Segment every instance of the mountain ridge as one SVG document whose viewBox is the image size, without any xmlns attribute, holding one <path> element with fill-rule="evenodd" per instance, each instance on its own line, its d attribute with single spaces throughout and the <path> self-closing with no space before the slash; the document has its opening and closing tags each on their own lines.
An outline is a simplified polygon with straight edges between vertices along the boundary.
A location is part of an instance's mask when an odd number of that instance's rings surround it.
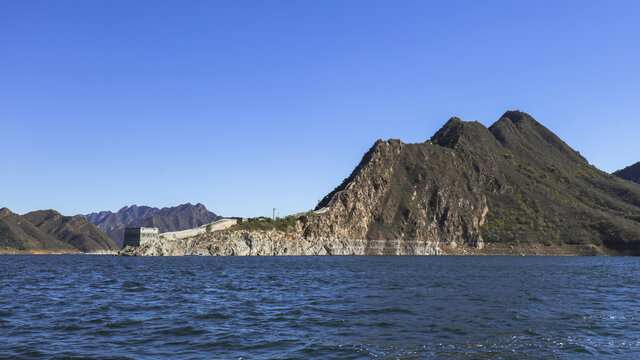
<svg viewBox="0 0 640 360">
<path fill-rule="evenodd" d="M 107 251 L 114 251 L 118 249 L 115 243 L 109 238 L 103 232 L 87 219 L 79 215 L 73 216 L 65 216 L 54 210 L 50 209 L 48 210 L 38 210 L 22 215 L 22 217 L 43 231 L 61 241 L 70 245 L 83 252 Z"/>
<path fill-rule="evenodd" d="M 617 176 L 623 179 L 631 181 L 640 184 L 640 161 L 632 165 L 628 166 L 623 169 L 614 172 L 613 175 Z"/>
<path fill-rule="evenodd" d="M 597 246 L 622 252 L 640 253 L 640 187 L 612 176 L 596 168 L 555 134 L 527 114 L 519 111 L 507 111 L 489 128 L 477 122 L 466 122 L 453 117 L 429 140 L 422 143 L 406 144 L 398 140 L 376 141 L 350 175 L 337 187 L 320 201 L 314 212 L 301 217 L 301 230 L 306 236 L 319 237 L 358 238 L 387 241 L 387 253 L 393 253 L 395 246 L 411 246 L 410 241 L 422 239 L 437 239 L 447 246 L 463 244 L 472 248 L 481 248 L 486 241 L 494 243 Z M 390 244 L 392 240 L 402 240 L 399 245 Z"/>
<path fill-rule="evenodd" d="M 6 208 L 0 208 L 0 252 L 10 252 L 14 251 L 27 252 L 54 252 L 58 251 L 67 252 L 73 252 L 78 251 L 73 247 L 55 238 L 43 231 L 21 216 L 12 212 Z"/>
<path fill-rule="evenodd" d="M 121 248 L 122 245 L 125 227 L 158 227 L 160 232 L 166 232 L 184 230 L 198 227 L 207 223 L 221 219 L 222 217 L 206 209 L 204 205 L 200 203 L 193 205 L 190 202 L 172 207 L 155 208 L 153 207 L 132 205 L 123 207 L 116 213 L 104 211 L 88 214 L 83 216 L 93 222 L 100 228 Z"/>
<path fill-rule="evenodd" d="M 80 216 L 64 216 L 54 210 L 40 210 L 21 215 L 16 214 L 3 207 L 0 211 L 0 252 L 5 253 L 70 253 L 115 251 L 118 247 L 102 231 L 86 219 Z"/>
</svg>

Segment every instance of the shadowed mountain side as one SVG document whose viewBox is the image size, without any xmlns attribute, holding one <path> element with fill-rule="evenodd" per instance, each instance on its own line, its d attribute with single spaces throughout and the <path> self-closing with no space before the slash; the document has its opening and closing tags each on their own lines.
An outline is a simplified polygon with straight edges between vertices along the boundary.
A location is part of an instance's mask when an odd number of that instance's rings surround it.
<svg viewBox="0 0 640 360">
<path fill-rule="evenodd" d="M 623 169 L 617 171 L 612 174 L 623 179 L 631 181 L 640 184 L 640 162 L 638 162 L 634 164 Z"/>
<path fill-rule="evenodd" d="M 184 230 L 198 227 L 205 224 L 218 220 L 222 218 L 214 213 L 207 210 L 203 204 L 199 204 L 193 205 L 189 203 L 178 206 L 160 209 L 154 208 L 132 206 L 127 209 L 131 209 L 135 207 L 139 209 L 143 208 L 154 209 L 152 215 L 137 219 L 131 222 L 117 225 L 106 233 L 120 248 L 122 245 L 125 227 L 136 227 L 140 226 L 147 227 L 157 227 L 160 232 L 168 232 Z"/>
<path fill-rule="evenodd" d="M 91 222 L 82 216 L 78 215 L 74 216 L 64 216 L 53 210 L 40 210 L 25 214 L 23 217 L 42 231 L 63 242 L 70 245 L 83 252 L 90 252 L 106 250 L 117 250 L 118 248 L 116 244 Z"/>
<path fill-rule="evenodd" d="M 472 247 L 482 247 L 485 242 L 513 244 L 576 245 L 603 246 L 620 252 L 640 254 L 640 186 L 598 170 L 554 134 L 527 114 L 517 111 L 508 111 L 489 128 L 477 122 L 465 122 L 453 117 L 427 143 L 405 144 L 398 140 L 377 141 L 348 178 L 320 202 L 315 212 L 301 217 L 301 231 L 307 236 L 385 240 L 390 254 L 398 247 L 407 247 L 417 240 L 436 240 L 453 247 L 463 244 Z"/>
<path fill-rule="evenodd" d="M 5 207 L 0 210 L 0 252 L 21 251 L 52 251 L 73 252 L 77 250 L 74 247 L 55 238 L 38 228 L 26 219 L 12 212 Z"/>
<path fill-rule="evenodd" d="M 106 233 L 120 225 L 132 223 L 140 219 L 148 217 L 161 211 L 161 209 L 152 207 L 133 205 L 129 207 L 125 206 L 115 213 L 108 211 L 103 211 L 96 213 L 92 213 L 84 216 Z"/>
</svg>

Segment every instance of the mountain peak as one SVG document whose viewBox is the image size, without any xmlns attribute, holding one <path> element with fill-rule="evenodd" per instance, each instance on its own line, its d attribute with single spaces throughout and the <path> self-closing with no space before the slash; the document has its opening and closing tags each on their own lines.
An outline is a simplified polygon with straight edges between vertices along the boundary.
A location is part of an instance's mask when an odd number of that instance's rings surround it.
<svg viewBox="0 0 640 360">
<path fill-rule="evenodd" d="M 614 172 L 613 175 L 617 176 L 626 180 L 632 181 L 638 183 L 640 183 L 640 162 L 636 162 L 636 163 L 625 168 Z"/>
<path fill-rule="evenodd" d="M 535 127 L 539 126 L 542 127 L 535 119 L 528 114 L 517 110 L 508 110 L 494 124 L 489 127 L 490 132 L 494 135 L 495 138 L 503 144 L 515 141 L 517 142 L 521 141 L 522 135 L 524 133 L 533 133 Z"/>
<path fill-rule="evenodd" d="M 464 126 L 465 123 L 457 117 L 451 117 L 445 124 L 445 125 L 434 134 L 431 139 L 432 142 L 441 146 L 453 148 L 458 142 L 463 132 Z"/>
<path fill-rule="evenodd" d="M 551 159 L 568 159 L 575 163 L 586 164 L 587 162 L 578 152 L 574 150 L 563 141 L 555 134 L 526 113 L 515 110 L 506 112 L 488 129 L 500 143 L 514 153 L 518 153 L 532 161 L 544 157 Z"/>
<path fill-rule="evenodd" d="M 533 117 L 526 113 L 518 110 L 508 110 L 501 116 L 501 120 L 503 118 L 509 119 L 512 123 L 517 124 L 523 122 L 530 122 L 537 123 Z"/>
<path fill-rule="evenodd" d="M 48 210 L 40 210 L 31 212 L 21 216 L 39 229 L 45 232 L 54 238 L 72 246 L 80 251 L 85 252 L 100 250 L 117 250 L 116 244 L 88 220 L 82 216 L 78 215 L 74 216 L 65 216 L 54 210 L 50 209 Z"/>
<path fill-rule="evenodd" d="M 460 143 L 462 143 L 466 146 L 482 147 L 493 141 L 492 136 L 484 125 L 476 121 L 463 121 L 457 117 L 451 117 L 444 126 L 433 135 L 431 139 L 432 143 L 445 147 L 454 148 Z"/>
<path fill-rule="evenodd" d="M 505 245 L 515 250 L 521 244 L 575 246 L 576 253 L 611 250 L 640 255 L 640 189 L 637 185 L 608 176 L 589 164 L 557 136 L 526 113 L 519 111 L 507 111 L 488 129 L 478 122 L 466 122 L 452 117 L 432 138 L 431 142 L 404 145 L 396 152 L 389 142 L 378 141 L 345 180 L 319 202 L 315 212 L 300 218 L 304 236 L 341 239 L 363 239 L 365 254 L 421 254 L 425 251 L 421 241 L 435 241 L 455 247 L 463 245 L 480 249 L 487 241 L 500 253 Z"/>
<path fill-rule="evenodd" d="M 4 207 L 3 207 L 1 208 L 0 209 L 0 216 L 2 217 L 13 214 L 8 208 Z"/>
<path fill-rule="evenodd" d="M 41 229 L 31 222 L 25 215 L 21 216 L 13 212 L 6 208 L 0 209 L 0 234 L 2 234 L 2 239 L 0 239 L 3 248 L 19 251 L 39 251 L 46 250 L 50 251 L 77 252 L 73 246 L 49 235 L 45 230 Z"/>
</svg>

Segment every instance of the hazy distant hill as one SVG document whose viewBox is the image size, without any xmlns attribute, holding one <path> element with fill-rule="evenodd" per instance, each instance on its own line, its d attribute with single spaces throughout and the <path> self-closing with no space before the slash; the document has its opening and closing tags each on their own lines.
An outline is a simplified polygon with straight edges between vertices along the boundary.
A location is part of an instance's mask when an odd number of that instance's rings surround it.
<svg viewBox="0 0 640 360">
<path fill-rule="evenodd" d="M 0 251 L 10 251 L 14 250 L 23 251 L 62 251 L 71 252 L 76 250 L 74 247 L 57 239 L 38 228 L 26 219 L 19 215 L 12 212 L 6 208 L 0 208 Z"/>
<path fill-rule="evenodd" d="M 202 225 L 223 218 L 207 210 L 205 206 L 199 203 L 195 205 L 188 203 L 174 207 L 156 208 L 144 206 L 138 206 L 134 205 L 120 209 L 117 213 L 106 211 L 86 215 L 87 218 L 92 221 L 99 227 L 104 230 L 107 234 L 118 246 L 122 246 L 125 227 L 145 226 L 146 227 L 158 227 L 161 232 L 175 231 L 188 229 L 197 227 Z"/>
<path fill-rule="evenodd" d="M 520 244 L 598 246 L 640 255 L 640 186 L 598 170 L 554 134 L 527 114 L 517 111 L 508 111 L 489 128 L 477 122 L 465 122 L 453 117 L 430 140 L 423 143 L 406 144 L 398 140 L 377 141 L 348 178 L 318 204 L 316 211 L 301 217 L 305 236 L 371 240 L 366 246 L 383 248 L 382 253 L 394 254 L 400 246 L 405 254 L 417 240 L 433 240 L 452 247 L 463 245 L 480 248 L 486 242 L 516 247 Z"/>
<path fill-rule="evenodd" d="M 103 211 L 96 213 L 92 213 L 84 216 L 106 233 L 122 224 L 129 224 L 152 215 L 159 213 L 161 209 L 153 207 L 132 205 L 131 207 L 126 206 L 120 209 L 118 212 L 114 213 L 110 211 Z"/>
<path fill-rule="evenodd" d="M 612 174 L 621 178 L 632 181 L 638 183 L 640 183 L 640 162 L 637 162 L 637 163 L 615 172 Z"/>
<path fill-rule="evenodd" d="M 83 252 L 90 252 L 102 250 L 118 250 L 117 245 L 90 221 L 80 215 L 72 216 L 64 216 L 54 210 L 40 210 L 25 214 L 22 217 L 34 225 L 40 230 L 45 232 L 51 236 Z"/>
</svg>

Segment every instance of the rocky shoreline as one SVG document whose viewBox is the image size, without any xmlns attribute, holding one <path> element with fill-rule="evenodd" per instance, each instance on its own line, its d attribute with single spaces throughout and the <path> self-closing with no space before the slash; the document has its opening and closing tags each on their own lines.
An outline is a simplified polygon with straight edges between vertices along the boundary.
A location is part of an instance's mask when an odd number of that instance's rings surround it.
<svg viewBox="0 0 640 360">
<path fill-rule="evenodd" d="M 175 256 L 194 255 L 217 256 L 286 256 L 309 255 L 443 255 L 438 243 L 429 241 L 416 241 L 412 242 L 400 240 L 382 241 L 355 239 L 313 238 L 303 236 L 297 233 L 283 232 L 274 230 L 264 231 L 232 230 L 225 230 L 200 235 L 195 237 L 173 240 L 160 240 L 144 244 L 138 247 L 127 247 L 121 250 L 117 255 L 126 256 Z"/>
<path fill-rule="evenodd" d="M 515 245 L 496 243 L 485 244 L 482 248 L 475 248 L 464 245 L 454 246 L 432 241 L 341 239 L 329 238 L 313 238 L 305 237 L 297 233 L 276 231 L 225 230 L 208 233 L 193 237 L 174 240 L 163 239 L 136 247 L 127 247 L 117 252 L 118 256 L 186 256 L 191 255 L 214 256 L 307 256 L 330 255 L 446 255 L 509 256 L 591 256 L 614 255 L 632 255 L 612 251 L 603 247 L 592 245 L 557 245 L 525 244 Z"/>
<path fill-rule="evenodd" d="M 57 255 L 80 254 L 84 254 L 80 251 L 68 250 L 51 250 L 33 249 L 17 250 L 11 249 L 6 250 L 0 250 L 0 255 Z M 110 253 L 113 254 L 113 252 Z"/>
<path fill-rule="evenodd" d="M 451 248 L 447 246 L 442 246 L 442 250 L 445 255 L 502 256 L 630 256 L 635 255 L 631 252 L 615 252 L 602 246 L 588 245 L 557 245 L 525 244 L 515 245 L 500 243 L 502 244 L 487 244 L 481 249 L 476 249 L 465 247 Z"/>
</svg>

